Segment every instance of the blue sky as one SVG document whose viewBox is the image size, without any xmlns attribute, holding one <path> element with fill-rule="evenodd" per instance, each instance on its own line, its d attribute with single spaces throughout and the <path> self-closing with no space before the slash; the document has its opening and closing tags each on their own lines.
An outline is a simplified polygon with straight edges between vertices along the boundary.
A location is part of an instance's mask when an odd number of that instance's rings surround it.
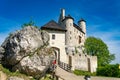
<svg viewBox="0 0 120 80">
<path fill-rule="evenodd" d="M 120 22 L 120 0 L 0 0 L 0 44 L 2 44 L 2 43 L 7 36 L 8 36 L 10 32 L 14 32 L 16 30 L 20 29 L 22 24 L 27 22 L 31 19 L 34 21 L 37 26 L 41 26 L 43 25 L 52 19 L 56 21 L 58 20 L 60 9 L 63 8 L 66 10 L 66 14 L 68 15 L 69 13 L 75 20 L 75 24 L 81 17 L 84 18 L 87 22 L 87 36 L 94 36 L 98 38 L 100 38 L 108 45 L 110 52 L 115 54 L 116 55 L 116 59 L 111 63 L 120 63 Z"/>
</svg>

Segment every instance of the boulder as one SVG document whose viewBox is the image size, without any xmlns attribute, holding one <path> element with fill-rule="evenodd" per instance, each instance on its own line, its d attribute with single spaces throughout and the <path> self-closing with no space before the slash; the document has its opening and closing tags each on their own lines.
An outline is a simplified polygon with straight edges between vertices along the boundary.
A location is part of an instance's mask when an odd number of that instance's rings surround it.
<svg viewBox="0 0 120 80">
<path fill-rule="evenodd" d="M 34 27 L 29 26 L 27 27 L 26 27 L 19 31 L 17 31 L 14 33 L 13 33 L 7 38 L 6 39 L 2 45 L 2 46 L 5 50 L 5 54 L 3 55 L 5 55 L 5 59 L 8 65 L 13 65 L 18 63 L 21 59 L 25 57 L 39 48 L 43 46 L 47 43 L 49 39 L 49 35 L 47 33 L 39 31 L 40 30 Z"/>
<path fill-rule="evenodd" d="M 2 61 L 4 65 L 5 66 L 9 68 L 14 71 L 16 71 L 16 70 L 26 74 L 32 76 L 36 77 L 37 75 L 37 79 L 39 77 L 45 73 L 49 67 L 49 66 L 51 63 L 51 62 L 54 58 L 53 52 L 52 48 L 48 47 L 49 35 L 47 32 L 43 31 L 40 30 L 34 27 L 28 26 L 26 27 L 21 30 L 17 31 L 14 33 L 10 34 L 10 36 L 6 38 L 6 39 L 2 45 L 1 45 L 4 49 L 5 52 L 4 53 L 3 61 Z"/>
<path fill-rule="evenodd" d="M 50 66 L 52 62 L 50 61 L 53 61 L 54 56 L 52 55 L 50 55 L 48 54 L 50 50 L 50 48 L 44 48 L 39 51 L 35 52 L 35 53 L 23 58 L 19 63 L 12 68 L 13 70 L 14 71 L 19 70 L 19 71 L 31 76 L 35 77 L 36 78 L 43 77 L 40 75 L 45 75 L 42 73 L 45 73 Z"/>
</svg>

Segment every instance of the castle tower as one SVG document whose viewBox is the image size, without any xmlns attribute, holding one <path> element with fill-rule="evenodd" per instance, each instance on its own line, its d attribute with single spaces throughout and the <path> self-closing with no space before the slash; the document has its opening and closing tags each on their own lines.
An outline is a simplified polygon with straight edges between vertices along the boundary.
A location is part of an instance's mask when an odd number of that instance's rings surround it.
<svg viewBox="0 0 120 80">
<path fill-rule="evenodd" d="M 84 19 L 80 19 L 82 20 L 78 21 L 78 24 L 79 26 L 86 35 L 86 21 Z"/>
<path fill-rule="evenodd" d="M 73 34 L 72 36 L 73 30 L 73 23 L 74 19 L 69 15 L 64 17 L 66 18 L 64 19 L 63 20 L 63 24 L 66 30 L 67 30 L 65 35 L 66 37 L 65 36 L 65 41 L 66 45 L 71 46 L 72 46 L 72 41 L 73 39 L 72 38 Z"/>
</svg>

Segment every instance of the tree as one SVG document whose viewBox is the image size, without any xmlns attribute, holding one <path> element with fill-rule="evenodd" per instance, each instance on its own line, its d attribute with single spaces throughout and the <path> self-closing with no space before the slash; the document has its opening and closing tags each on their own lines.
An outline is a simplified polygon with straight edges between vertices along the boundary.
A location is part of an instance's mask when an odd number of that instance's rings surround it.
<svg viewBox="0 0 120 80">
<path fill-rule="evenodd" d="M 27 23 L 24 23 L 22 26 L 23 28 L 29 26 L 34 26 L 34 22 L 32 20 Z"/>
<path fill-rule="evenodd" d="M 93 37 L 88 37 L 85 42 L 85 49 L 86 53 L 90 55 L 97 56 L 98 60 L 98 66 L 103 66 L 110 63 L 111 61 L 115 59 L 115 58 L 114 54 L 110 54 L 110 53 L 107 46 L 101 39 Z"/>
</svg>

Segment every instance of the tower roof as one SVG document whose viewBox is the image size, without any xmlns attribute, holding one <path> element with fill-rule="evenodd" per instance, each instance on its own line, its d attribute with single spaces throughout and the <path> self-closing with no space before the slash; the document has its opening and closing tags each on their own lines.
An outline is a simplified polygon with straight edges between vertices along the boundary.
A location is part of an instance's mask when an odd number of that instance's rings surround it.
<svg viewBox="0 0 120 80">
<path fill-rule="evenodd" d="M 71 15 L 67 15 L 69 16 L 65 16 L 65 18 L 61 21 L 67 20 L 65 19 L 70 19 L 74 20 L 73 16 L 72 18 Z"/>
<path fill-rule="evenodd" d="M 82 21 L 87 22 L 82 18 L 77 22 L 81 22 Z"/>
<path fill-rule="evenodd" d="M 41 29 L 45 29 L 56 30 L 62 31 L 66 31 L 67 30 L 62 27 L 57 23 L 53 20 L 52 20 L 50 21 L 41 27 Z"/>
</svg>

